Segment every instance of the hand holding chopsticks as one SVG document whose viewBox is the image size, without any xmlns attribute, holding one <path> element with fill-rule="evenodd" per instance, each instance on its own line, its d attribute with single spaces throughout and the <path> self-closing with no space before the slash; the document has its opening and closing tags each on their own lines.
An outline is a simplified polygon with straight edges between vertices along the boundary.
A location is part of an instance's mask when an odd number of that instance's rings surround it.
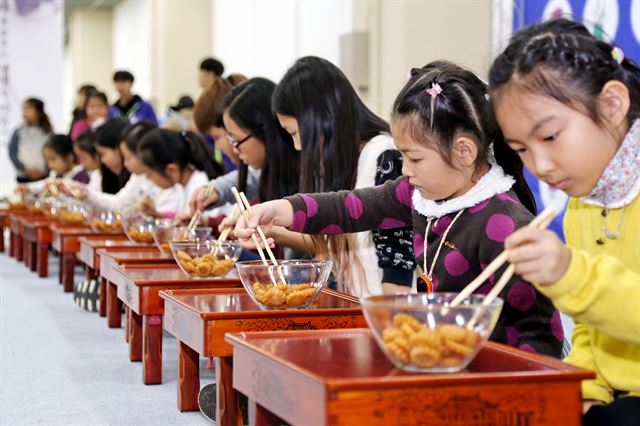
<svg viewBox="0 0 640 426">
<path fill-rule="evenodd" d="M 259 225 L 257 228 L 257 232 L 266 250 L 273 265 L 277 267 L 278 274 L 281 282 L 286 284 L 286 280 L 282 271 L 274 255 L 269 246 L 269 242 Z M 251 207 L 246 197 L 243 193 L 238 193 L 237 189 L 234 187 L 232 191 L 239 207 L 246 221 L 250 221 Z M 260 246 L 258 239 L 254 233 L 251 237 L 265 265 L 269 264 L 268 263 Z M 275 285 L 277 283 L 274 277 L 271 276 L 272 281 Z"/>
</svg>

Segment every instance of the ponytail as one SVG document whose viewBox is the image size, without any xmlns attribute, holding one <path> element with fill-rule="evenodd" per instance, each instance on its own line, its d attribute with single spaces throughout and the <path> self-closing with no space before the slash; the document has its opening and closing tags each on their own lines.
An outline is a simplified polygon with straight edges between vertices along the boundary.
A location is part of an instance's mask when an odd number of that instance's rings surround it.
<svg viewBox="0 0 640 426">
<path fill-rule="evenodd" d="M 157 128 L 147 132 L 139 143 L 137 152 L 140 159 L 146 166 L 164 176 L 166 175 L 166 167 L 170 164 L 176 164 L 182 172 L 190 166 L 205 172 L 210 179 L 214 179 L 223 174 L 223 168 L 215 159 L 213 152 L 199 136 L 192 132 L 183 131 L 179 132 L 171 130 Z"/>
</svg>

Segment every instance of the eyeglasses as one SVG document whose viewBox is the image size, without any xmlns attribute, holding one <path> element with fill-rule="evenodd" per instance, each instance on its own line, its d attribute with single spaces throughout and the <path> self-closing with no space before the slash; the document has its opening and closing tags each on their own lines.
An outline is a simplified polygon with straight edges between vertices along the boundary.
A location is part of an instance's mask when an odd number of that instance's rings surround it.
<svg viewBox="0 0 640 426">
<path fill-rule="evenodd" d="M 227 133 L 226 137 L 228 141 L 233 147 L 237 149 L 240 145 L 248 140 L 254 136 L 252 134 L 248 134 L 247 136 L 240 140 L 239 141 L 234 138 L 231 134 Z"/>
</svg>

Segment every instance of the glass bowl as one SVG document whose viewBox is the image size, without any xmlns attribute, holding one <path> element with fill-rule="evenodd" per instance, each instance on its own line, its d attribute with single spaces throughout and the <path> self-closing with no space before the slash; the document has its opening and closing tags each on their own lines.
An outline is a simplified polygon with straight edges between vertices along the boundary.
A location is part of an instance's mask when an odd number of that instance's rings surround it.
<svg viewBox="0 0 640 426">
<path fill-rule="evenodd" d="M 236 267 L 240 280 L 253 301 L 263 310 L 281 310 L 304 309 L 313 303 L 328 280 L 333 264 L 331 260 L 318 261 L 314 260 L 284 260 L 279 262 L 277 267 L 272 264 L 266 265 L 261 261 L 237 262 Z M 282 280 L 284 276 L 286 285 Z"/>
<path fill-rule="evenodd" d="M 102 233 L 110 233 L 117 234 L 121 233 L 123 229 L 122 222 L 122 215 L 116 211 L 105 209 L 94 208 L 90 215 L 90 226 L 95 232 Z"/>
<path fill-rule="evenodd" d="M 53 210 L 56 217 L 59 221 L 65 224 L 76 225 L 82 224 L 87 220 L 89 212 L 85 205 L 74 199 L 67 198 L 65 199 L 61 199 L 55 204 L 55 208 Z"/>
<path fill-rule="evenodd" d="M 47 196 L 40 198 L 36 201 L 36 205 L 43 214 L 49 219 L 55 219 L 55 209 L 56 197 L 50 196 Z"/>
<path fill-rule="evenodd" d="M 37 198 L 36 194 L 29 193 L 25 195 L 24 195 L 23 199 L 24 201 L 24 205 L 27 209 L 29 211 L 33 213 L 38 213 L 41 211 L 38 205 Z"/>
<path fill-rule="evenodd" d="M 421 293 L 417 294 L 373 296 L 362 298 L 361 303 L 365 317 L 378 345 L 388 358 L 396 367 L 409 372 L 427 372 L 431 373 L 456 372 L 465 368 L 474 358 L 492 333 L 503 306 L 503 300 L 497 297 L 489 306 L 483 306 L 484 295 L 471 295 L 455 307 L 448 307 L 449 303 L 456 297 L 457 293 Z"/>
<path fill-rule="evenodd" d="M 183 225 L 176 225 L 174 220 L 166 219 L 157 219 L 152 232 L 153 240 L 160 251 L 168 257 L 172 257 L 172 252 L 169 243 L 173 241 L 186 241 L 190 240 L 188 233 L 187 226 Z"/>
<path fill-rule="evenodd" d="M 211 240 L 203 241 L 173 241 L 169 243 L 173 255 L 177 263 L 184 273 L 191 278 L 202 278 L 223 277 L 232 270 L 241 252 L 241 248 L 237 243 L 228 241 L 221 243 Z"/>
<path fill-rule="evenodd" d="M 154 219 L 149 218 L 138 212 L 128 212 L 122 214 L 122 227 L 126 235 L 129 239 L 132 242 L 140 244 L 151 244 L 154 242 L 152 232 L 154 228 Z"/>
</svg>

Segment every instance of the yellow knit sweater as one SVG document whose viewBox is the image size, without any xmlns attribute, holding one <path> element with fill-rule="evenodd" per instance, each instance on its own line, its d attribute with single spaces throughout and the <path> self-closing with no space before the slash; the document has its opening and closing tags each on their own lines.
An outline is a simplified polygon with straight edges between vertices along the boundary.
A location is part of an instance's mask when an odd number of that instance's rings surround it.
<svg viewBox="0 0 640 426">
<path fill-rule="evenodd" d="M 640 396 L 640 195 L 631 204 L 622 209 L 609 210 L 607 224 L 609 231 L 615 231 L 621 218 L 621 228 L 617 239 L 607 239 L 603 233 L 603 208 L 585 204 L 576 199 L 570 200 L 564 222 L 565 237 L 572 253 L 570 267 L 566 274 L 555 284 L 537 288 L 551 299 L 559 310 L 573 317 L 576 323 L 572 339 L 572 349 L 565 362 L 596 372 L 597 379 L 583 382 L 583 398 L 609 402 L 614 391 L 627 392 L 632 395 Z M 604 241 L 603 245 L 596 244 L 598 239 Z"/>
</svg>

